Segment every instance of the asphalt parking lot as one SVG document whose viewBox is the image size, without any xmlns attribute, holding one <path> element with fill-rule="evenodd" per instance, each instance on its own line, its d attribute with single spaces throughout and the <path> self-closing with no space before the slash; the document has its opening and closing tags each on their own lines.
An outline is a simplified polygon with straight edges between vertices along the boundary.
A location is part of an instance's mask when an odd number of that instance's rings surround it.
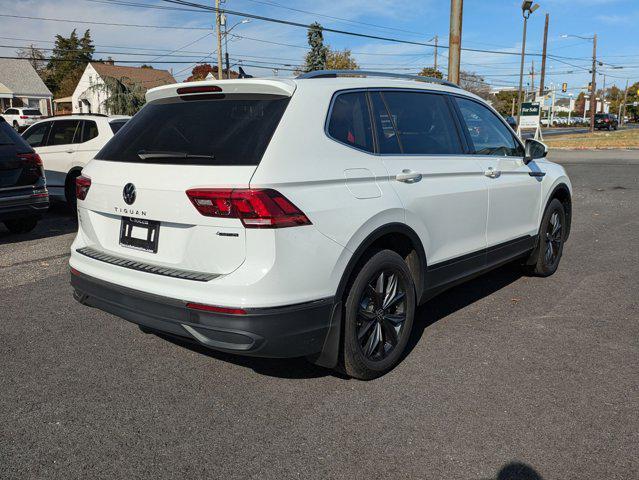
<svg viewBox="0 0 639 480">
<path fill-rule="evenodd" d="M 296 478 L 542 479 L 631 479 L 639 476 L 639 151 L 559 152 L 551 157 L 566 165 L 575 189 L 573 229 L 557 274 L 547 279 L 522 277 L 517 266 L 507 266 L 440 295 L 420 309 L 410 351 L 404 362 L 383 378 L 370 382 L 351 381 L 300 360 L 288 361 L 240 358 L 206 351 L 140 332 L 134 325 L 100 311 L 81 306 L 72 299 L 66 264 L 75 224 L 70 212 L 57 205 L 32 235 L 12 236 L 0 226 L 0 478 L 168 478 L 273 479 Z"/>
</svg>

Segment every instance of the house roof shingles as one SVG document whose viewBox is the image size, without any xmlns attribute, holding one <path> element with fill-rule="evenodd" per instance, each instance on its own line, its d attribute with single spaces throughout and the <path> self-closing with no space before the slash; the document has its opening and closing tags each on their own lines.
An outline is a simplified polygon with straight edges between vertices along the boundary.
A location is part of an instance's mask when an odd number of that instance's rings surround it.
<svg viewBox="0 0 639 480">
<path fill-rule="evenodd" d="M 0 59 L 0 82 L 16 96 L 45 96 L 52 97 L 52 94 L 28 60 L 24 59 Z"/>
<path fill-rule="evenodd" d="M 118 80 L 127 79 L 140 84 L 143 88 L 148 89 L 164 85 L 176 83 L 171 73 L 165 70 L 161 70 L 148 68 L 133 67 L 114 65 L 98 62 L 91 62 L 92 66 L 101 77 L 110 77 Z"/>
</svg>

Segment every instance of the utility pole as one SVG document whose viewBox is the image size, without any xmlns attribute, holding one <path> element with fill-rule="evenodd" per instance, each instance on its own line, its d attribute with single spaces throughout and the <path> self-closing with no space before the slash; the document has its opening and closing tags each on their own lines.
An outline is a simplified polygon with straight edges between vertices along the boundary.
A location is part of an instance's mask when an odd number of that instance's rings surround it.
<svg viewBox="0 0 639 480">
<path fill-rule="evenodd" d="M 511 116 L 514 117 L 515 113 L 515 104 L 516 100 L 514 96 L 512 99 L 511 114 Z"/>
<path fill-rule="evenodd" d="M 216 18 L 217 40 L 217 62 L 218 78 L 220 81 L 223 77 L 222 56 L 222 42 L 221 21 L 220 4 L 220 0 L 215 0 L 216 10 Z"/>
<path fill-rule="evenodd" d="M 531 77 L 531 91 L 534 97 L 535 89 L 535 73 L 534 60 L 532 60 L 531 71 L 530 73 Z"/>
<path fill-rule="evenodd" d="M 438 65 L 438 35 L 435 35 L 434 40 L 435 47 L 434 48 L 434 70 L 437 71 Z"/>
<path fill-rule="evenodd" d="M 620 106 L 619 121 L 620 125 L 622 125 L 626 122 L 624 122 L 626 107 L 627 100 L 628 86 L 628 78 L 626 81 L 626 86 L 624 94 L 623 102 Z"/>
<path fill-rule="evenodd" d="M 606 76 L 604 73 L 603 77 L 604 77 L 601 102 L 601 112 L 599 113 L 605 113 L 605 107 L 606 87 Z"/>
<path fill-rule="evenodd" d="M 593 48 L 592 71 L 592 77 L 590 105 L 590 132 L 594 134 L 594 120 L 596 108 L 596 68 L 597 62 L 596 58 L 597 40 L 597 35 L 595 32 L 593 39 Z"/>
<path fill-rule="evenodd" d="M 461 42 L 462 33 L 463 0 L 451 0 L 450 24 L 449 43 L 448 79 L 450 81 L 458 85 L 460 79 Z"/>
<path fill-rule="evenodd" d="M 543 44 L 542 61 L 540 83 L 540 88 L 539 92 L 540 98 L 544 96 L 545 79 L 546 69 L 547 47 L 548 32 L 549 26 L 549 15 L 547 12 L 545 19 L 544 37 Z"/>
</svg>

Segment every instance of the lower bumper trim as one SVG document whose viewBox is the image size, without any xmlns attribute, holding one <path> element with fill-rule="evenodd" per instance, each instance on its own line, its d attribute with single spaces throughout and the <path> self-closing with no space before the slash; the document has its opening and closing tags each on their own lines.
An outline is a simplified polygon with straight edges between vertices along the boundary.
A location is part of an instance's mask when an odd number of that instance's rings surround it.
<svg viewBox="0 0 639 480">
<path fill-rule="evenodd" d="M 333 297 L 284 307 L 248 309 L 246 315 L 232 315 L 188 309 L 185 301 L 150 294 L 100 280 L 73 270 L 71 276 L 71 282 L 76 300 L 85 305 L 98 308 L 132 322 L 154 330 L 194 340 L 209 348 L 230 353 L 263 357 L 278 357 L 283 358 L 309 356 L 321 352 L 330 329 Z"/>
</svg>

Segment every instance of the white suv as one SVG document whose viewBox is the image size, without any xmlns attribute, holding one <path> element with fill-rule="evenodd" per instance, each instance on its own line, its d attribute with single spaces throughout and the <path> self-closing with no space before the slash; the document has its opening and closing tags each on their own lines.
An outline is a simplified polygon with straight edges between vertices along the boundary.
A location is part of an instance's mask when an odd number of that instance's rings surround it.
<svg viewBox="0 0 639 480">
<path fill-rule="evenodd" d="M 66 201 L 75 209 L 75 180 L 80 174 L 82 169 L 131 117 L 124 116 L 109 116 L 97 114 L 82 115 L 78 114 L 51 117 L 34 124 L 21 135 L 40 156 L 44 165 L 47 185 L 51 197 L 58 200 Z"/>
<path fill-rule="evenodd" d="M 321 366 L 338 367 L 355 378 L 370 379 L 389 371 L 401 358 L 413 325 L 416 307 L 446 288 L 511 260 L 521 261 L 531 273 L 546 276 L 556 271 L 571 224 L 571 186 L 563 167 L 545 160 L 546 146 L 531 139 L 524 146 L 503 119 L 481 99 L 447 82 L 359 72 L 343 78 L 338 72 L 317 72 L 292 79 L 244 79 L 200 82 L 159 87 L 147 93 L 148 104 L 87 165 L 77 183 L 79 232 L 72 246 L 70 265 L 76 299 L 139 324 L 143 331 L 158 331 L 191 339 L 215 350 L 266 357 L 307 357 Z"/>
<path fill-rule="evenodd" d="M 13 107 L 4 111 L 2 115 L 6 122 L 12 126 L 15 131 L 20 131 L 31 125 L 41 119 L 43 116 L 39 109 L 27 107 L 21 108 Z"/>
</svg>

